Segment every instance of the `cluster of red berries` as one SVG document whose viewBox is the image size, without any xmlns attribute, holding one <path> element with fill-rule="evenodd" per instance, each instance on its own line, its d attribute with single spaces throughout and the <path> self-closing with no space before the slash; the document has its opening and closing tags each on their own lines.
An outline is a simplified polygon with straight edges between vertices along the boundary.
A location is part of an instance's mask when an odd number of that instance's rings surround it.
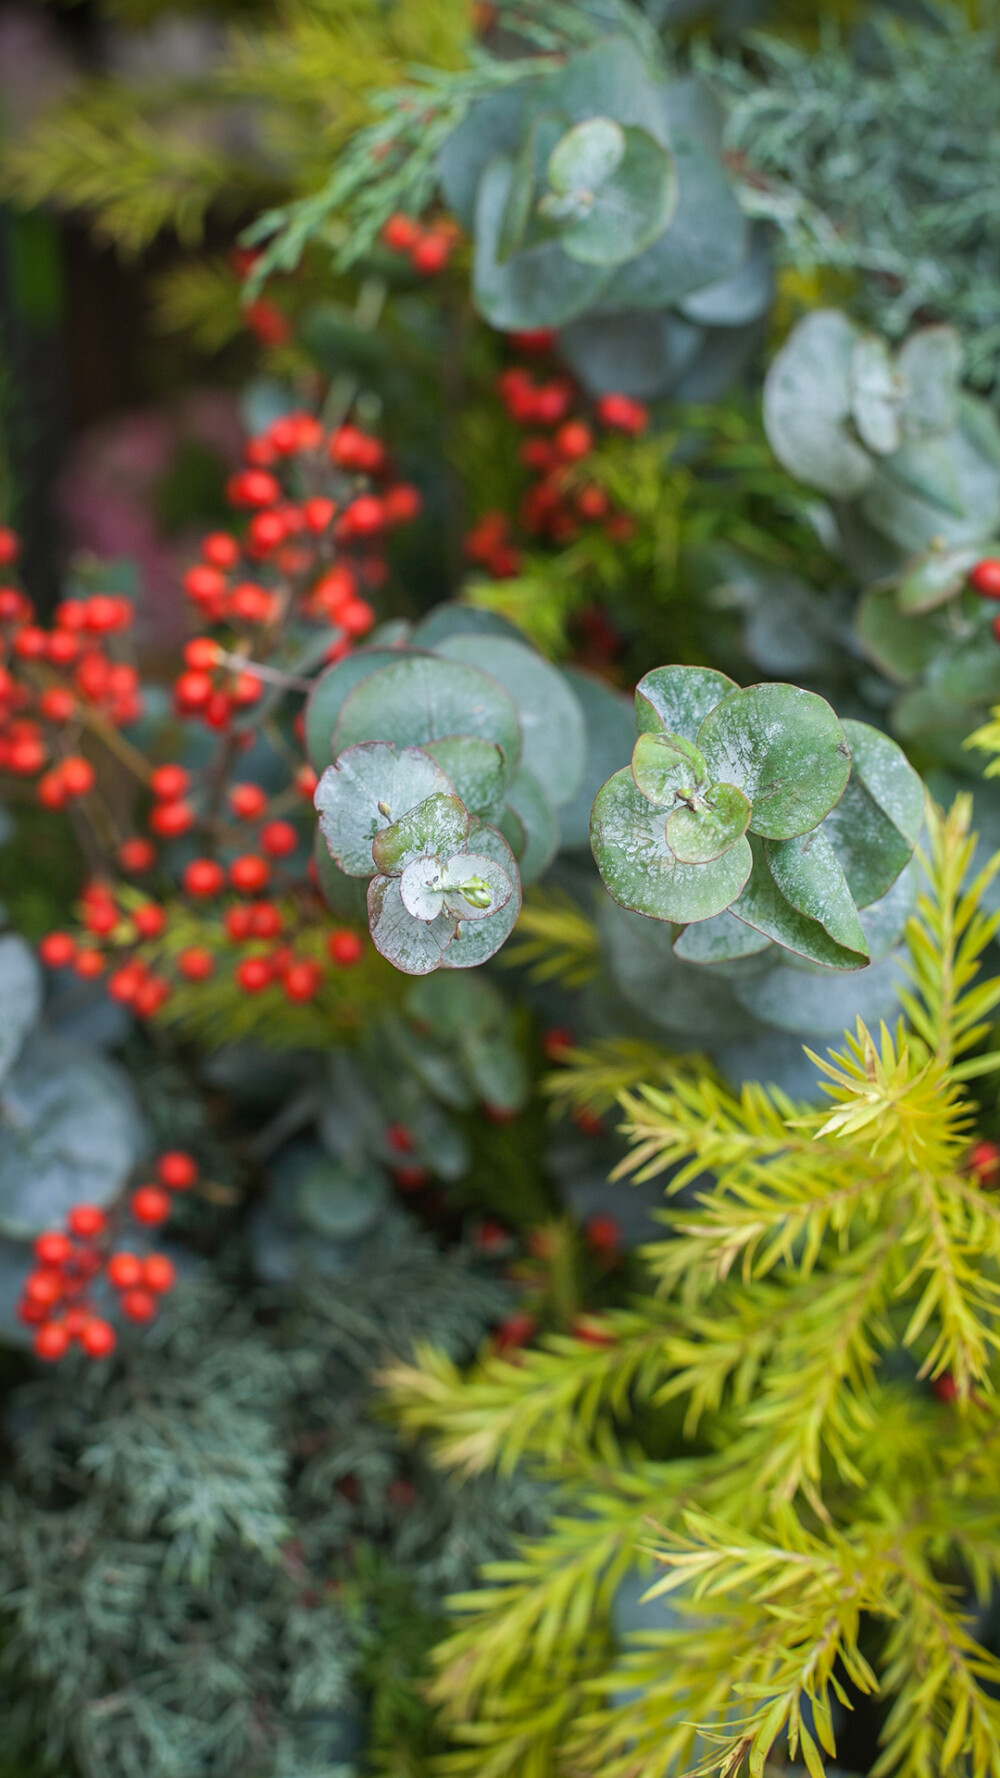
<svg viewBox="0 0 1000 1778">
<path fill-rule="evenodd" d="M 584 525 L 600 525 L 611 541 L 625 542 L 634 534 L 634 522 L 628 514 L 614 510 L 608 492 L 595 482 L 581 481 L 575 467 L 593 452 L 596 441 L 595 426 L 638 437 L 649 424 L 649 412 L 642 404 L 618 393 L 599 397 L 588 417 L 583 399 L 570 377 L 558 372 L 539 382 L 523 364 L 502 371 L 497 387 L 503 405 L 516 426 L 532 429 L 519 448 L 522 461 L 534 477 L 522 500 L 518 519 L 522 532 L 563 546 L 575 540 Z M 490 510 L 483 515 L 465 538 L 467 556 L 500 580 L 520 572 L 521 552 L 513 541 L 511 517 L 499 510 Z M 555 336 L 549 331 L 512 335 L 513 344 L 531 357 L 551 351 Z"/>
<path fill-rule="evenodd" d="M 381 233 L 382 242 L 390 251 L 405 256 L 413 267 L 421 276 L 430 277 L 440 275 L 447 267 L 462 233 L 458 226 L 451 218 L 442 218 L 426 226 L 405 213 L 397 212 L 384 224 Z"/>
<path fill-rule="evenodd" d="M 31 600 L 13 584 L 0 586 L 0 769 L 18 778 L 36 778 L 36 797 L 46 807 L 59 810 L 72 800 L 89 796 L 96 784 L 94 765 L 79 749 L 84 733 L 120 727 L 137 719 L 142 709 L 138 673 L 131 662 L 113 658 L 108 651 L 112 638 L 124 636 L 134 621 L 134 608 L 128 599 L 106 594 L 63 600 L 57 608 L 51 628 L 38 625 Z M 18 536 L 7 528 L 0 528 L 0 567 L 8 567 L 19 554 Z"/>
<path fill-rule="evenodd" d="M 91 1359 L 108 1358 L 117 1346 L 115 1326 L 93 1308 L 92 1294 L 102 1277 L 117 1293 L 118 1307 L 125 1320 L 146 1325 L 155 1318 L 161 1298 L 175 1286 L 175 1268 L 167 1255 L 154 1253 L 141 1256 L 126 1250 L 111 1250 L 112 1229 L 109 1214 L 95 1205 L 81 1204 L 69 1211 L 65 1230 L 41 1234 L 34 1243 L 35 1266 L 24 1280 L 18 1312 L 21 1321 L 34 1328 L 33 1347 L 37 1357 L 47 1362 L 58 1362 L 75 1344 Z M 197 1182 L 198 1170 L 193 1158 L 180 1150 L 161 1154 L 157 1164 L 157 1183 L 141 1186 L 130 1195 L 129 1208 L 135 1221 L 147 1227 L 161 1225 L 171 1213 L 170 1191 L 187 1190 Z"/>
</svg>

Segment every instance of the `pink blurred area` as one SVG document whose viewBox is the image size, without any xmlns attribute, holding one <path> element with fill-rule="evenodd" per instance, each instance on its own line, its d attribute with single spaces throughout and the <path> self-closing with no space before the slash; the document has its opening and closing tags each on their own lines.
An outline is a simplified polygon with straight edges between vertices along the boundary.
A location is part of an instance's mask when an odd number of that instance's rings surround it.
<svg viewBox="0 0 1000 1778">
<path fill-rule="evenodd" d="M 227 391 L 199 388 L 182 395 L 169 409 L 150 407 L 127 412 L 100 422 L 79 434 L 70 453 L 58 489 L 59 511 L 70 555 L 85 555 L 100 561 L 131 561 L 138 575 L 137 643 L 150 651 L 174 647 L 188 634 L 180 576 L 198 550 L 202 535 L 216 520 L 194 521 L 183 529 L 166 531 L 162 516 L 162 493 L 186 447 L 195 447 L 217 461 L 220 479 L 239 465 L 242 434 L 237 402 Z"/>
</svg>

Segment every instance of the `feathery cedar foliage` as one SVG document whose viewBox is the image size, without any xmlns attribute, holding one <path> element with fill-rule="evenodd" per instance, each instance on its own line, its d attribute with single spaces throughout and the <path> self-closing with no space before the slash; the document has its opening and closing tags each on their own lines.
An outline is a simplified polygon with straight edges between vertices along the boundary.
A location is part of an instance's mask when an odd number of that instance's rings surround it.
<svg viewBox="0 0 1000 1778">
<path fill-rule="evenodd" d="M 514 1362 L 492 1355 L 466 1376 L 435 1350 L 384 1373 L 394 1411 L 444 1465 L 467 1475 L 522 1465 L 551 1482 L 558 1504 L 546 1534 L 484 1571 L 482 1590 L 456 1599 L 457 1627 L 437 1651 L 434 1693 L 454 1738 L 440 1770 L 457 1778 L 541 1778 L 555 1771 L 615 1778 L 754 1774 L 783 1746 L 815 1776 L 827 1770 L 846 1711 L 865 1693 L 882 1708 L 879 1778 L 991 1777 L 1000 1771 L 1000 1662 L 975 1627 L 1000 1571 L 1000 1521 L 995 1492 L 997 1351 L 1000 1344 L 1000 1208 L 967 1162 L 975 1109 L 967 1084 L 1000 1066 L 1000 1052 L 988 1046 L 1000 979 L 982 974 L 982 957 L 1000 924 L 981 904 L 1000 857 L 972 876 L 971 799 L 959 797 L 947 815 L 929 808 L 925 884 L 909 926 L 905 1018 L 896 1030 L 846 1032 L 840 1051 L 815 1060 L 829 1104 L 816 1110 L 756 1084 L 735 1092 L 710 1075 L 662 1063 L 659 1080 L 621 1094 L 629 1147 L 621 1178 L 665 1177 L 667 1237 L 646 1250 L 651 1292 L 573 1337 L 553 1336 Z M 579 1057 L 560 1075 L 590 1105 L 597 1058 Z M 646 1578 L 648 1606 L 622 1609 L 639 1567 Z"/>
</svg>

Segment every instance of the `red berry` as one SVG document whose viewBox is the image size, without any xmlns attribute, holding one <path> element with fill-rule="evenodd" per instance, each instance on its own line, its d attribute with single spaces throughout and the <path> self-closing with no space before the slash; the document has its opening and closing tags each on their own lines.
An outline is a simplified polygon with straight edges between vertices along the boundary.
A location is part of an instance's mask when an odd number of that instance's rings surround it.
<svg viewBox="0 0 1000 1778">
<path fill-rule="evenodd" d="M 155 1296 L 147 1290 L 140 1287 L 128 1290 L 123 1296 L 121 1302 L 122 1313 L 129 1319 L 141 1323 L 147 1323 L 155 1317 L 158 1305 Z"/>
<path fill-rule="evenodd" d="M 419 222 L 402 212 L 395 212 L 382 227 L 381 238 L 386 246 L 395 252 L 409 252 L 420 238 L 421 231 Z"/>
<path fill-rule="evenodd" d="M 259 840 L 262 850 L 272 858 L 284 858 L 294 852 L 298 843 L 298 834 L 290 822 L 282 820 L 276 820 L 269 823 L 261 829 Z"/>
<path fill-rule="evenodd" d="M 222 651 L 217 643 L 209 637 L 202 636 L 193 638 L 184 646 L 184 665 L 198 672 L 211 672 L 219 663 Z"/>
<path fill-rule="evenodd" d="M 60 770 L 56 768 L 44 775 L 38 782 L 36 789 L 36 795 L 42 806 L 51 810 L 57 810 L 65 806 L 66 794 Z"/>
<path fill-rule="evenodd" d="M 263 682 L 257 674 L 251 671 L 245 671 L 237 674 L 230 696 L 233 703 L 239 706 L 248 706 L 258 701 L 263 694 Z"/>
<path fill-rule="evenodd" d="M 371 536 L 383 529 L 385 522 L 384 508 L 380 499 L 373 495 L 361 495 L 348 506 L 339 522 L 338 529 L 345 538 Z"/>
<path fill-rule="evenodd" d="M 588 1137 L 597 1137 L 604 1133 L 605 1126 L 604 1121 L 599 1115 L 582 1106 L 573 1113 L 573 1120 L 579 1130 Z"/>
<path fill-rule="evenodd" d="M 23 1288 L 25 1299 L 34 1304 L 50 1310 L 64 1295 L 64 1282 L 59 1272 L 52 1269 L 41 1269 L 32 1272 L 25 1278 Z"/>
<path fill-rule="evenodd" d="M 81 1239 L 90 1240 L 103 1233 L 107 1226 L 107 1218 L 103 1210 L 96 1206 L 88 1204 L 80 1204 L 73 1207 L 68 1214 L 67 1223 L 70 1231 Z"/>
<path fill-rule="evenodd" d="M 43 938 L 38 947 L 41 960 L 49 968 L 64 968 L 72 964 L 76 954 L 77 946 L 71 935 L 60 932 L 53 932 Z"/>
<path fill-rule="evenodd" d="M 117 1339 L 113 1326 L 101 1317 L 91 1316 L 86 1320 L 78 1336 L 81 1345 L 86 1354 L 95 1359 L 106 1358 L 112 1354 L 117 1343 Z"/>
<path fill-rule="evenodd" d="M 253 912 L 251 908 L 243 906 L 234 906 L 227 910 L 224 917 L 224 924 L 227 935 L 233 942 L 238 943 L 244 941 L 251 936 L 252 928 Z"/>
<path fill-rule="evenodd" d="M 147 1185 L 139 1188 L 131 1194 L 130 1203 L 131 1212 L 136 1221 L 146 1226 L 156 1226 L 162 1223 L 169 1217 L 171 1210 L 171 1200 L 167 1192 L 158 1186 Z"/>
<path fill-rule="evenodd" d="M 254 515 L 249 524 L 247 534 L 250 551 L 257 555 L 263 555 L 275 549 L 285 540 L 286 532 L 285 523 L 279 511 L 266 511 Z"/>
<path fill-rule="evenodd" d="M 264 588 L 251 581 L 244 581 L 234 588 L 227 602 L 227 614 L 236 621 L 253 625 L 271 621 L 276 614 L 277 604 L 274 596 Z"/>
<path fill-rule="evenodd" d="M 231 787 L 228 793 L 228 799 L 234 814 L 243 819 L 254 819 L 261 814 L 266 807 L 268 799 L 267 794 L 260 786 L 252 783 L 240 783 Z"/>
<path fill-rule="evenodd" d="M 306 529 L 315 534 L 320 534 L 328 528 L 336 514 L 337 507 L 335 502 L 325 497 L 313 497 L 303 502 L 302 513 Z"/>
<path fill-rule="evenodd" d="M 401 1191 L 413 1191 L 421 1189 L 427 1183 L 428 1175 L 427 1170 L 419 1164 L 399 1165 L 393 1169 L 393 1178 Z"/>
<path fill-rule="evenodd" d="M 33 1245 L 33 1252 L 40 1264 L 47 1266 L 62 1266 L 73 1254 L 73 1244 L 62 1231 L 53 1231 L 39 1235 Z"/>
<path fill-rule="evenodd" d="M 189 895 L 197 897 L 213 897 L 221 891 L 225 883 L 225 873 L 222 867 L 217 861 L 209 859 L 195 859 L 185 867 L 182 878 L 183 889 Z"/>
<path fill-rule="evenodd" d="M 195 820 L 194 812 L 190 804 L 182 800 L 161 803 L 150 811 L 149 824 L 153 831 L 163 838 L 176 838 L 189 831 Z"/>
<path fill-rule="evenodd" d="M 0 526 L 0 566 L 7 566 L 17 558 L 20 552 L 20 539 L 14 530 L 6 526 Z"/>
<path fill-rule="evenodd" d="M 130 963 L 114 971 L 109 978 L 107 985 L 107 992 L 110 998 L 121 1004 L 127 1005 L 134 1002 L 146 978 L 144 969 L 139 963 Z"/>
<path fill-rule="evenodd" d="M 257 893 L 267 885 L 270 877 L 270 866 L 264 858 L 251 854 L 236 858 L 229 867 L 229 880 L 234 889 L 241 893 Z"/>
<path fill-rule="evenodd" d="M 130 874 L 140 874 L 146 872 L 152 868 L 156 860 L 155 850 L 149 841 L 138 837 L 125 840 L 118 849 L 117 860 L 122 870 Z"/>
<path fill-rule="evenodd" d="M 159 1157 L 157 1164 L 157 1173 L 160 1183 L 172 1190 L 188 1190 L 195 1184 L 199 1175 L 197 1164 L 192 1156 L 183 1151 L 167 1151 Z"/>
<path fill-rule="evenodd" d="M 620 1250 L 622 1242 L 621 1226 L 615 1218 L 609 1215 L 593 1215 L 585 1223 L 585 1233 L 588 1244 L 595 1253 L 614 1253 Z"/>
<path fill-rule="evenodd" d="M 589 427 L 581 420 L 570 420 L 561 426 L 555 438 L 555 446 L 560 457 L 567 461 L 575 461 L 589 454 L 593 448 L 593 435 Z"/>
<path fill-rule="evenodd" d="M 44 720 L 62 724 L 72 719 L 77 707 L 76 700 L 72 692 L 62 687 L 49 687 L 41 694 L 38 707 L 39 713 Z"/>
<path fill-rule="evenodd" d="M 570 1330 L 573 1337 L 589 1345 L 597 1347 L 606 1347 L 615 1343 L 615 1335 L 596 1318 L 588 1316 L 578 1316 L 573 1322 Z"/>
<path fill-rule="evenodd" d="M 176 680 L 174 686 L 174 697 L 176 706 L 181 713 L 190 713 L 204 708 L 212 696 L 213 686 L 211 678 L 202 671 L 186 670 Z"/>
<path fill-rule="evenodd" d="M 77 974 L 83 979 L 95 979 L 103 974 L 106 966 L 104 957 L 98 950 L 90 948 L 81 948 L 77 951 L 74 961 L 74 968 Z"/>
<path fill-rule="evenodd" d="M 140 935 L 144 938 L 151 939 L 159 936 L 164 930 L 166 923 L 166 914 L 163 908 L 154 902 L 147 902 L 134 909 L 132 913 L 132 919 Z"/>
<path fill-rule="evenodd" d="M 214 974 L 214 960 L 211 952 L 204 947 L 187 947 L 177 957 L 178 971 L 184 979 L 193 982 L 200 982 L 208 979 Z"/>
<path fill-rule="evenodd" d="M 478 1250 L 487 1255 L 492 1255 L 502 1251 L 507 1247 L 510 1238 L 506 1229 L 497 1222 L 487 1219 L 480 1223 L 474 1232 L 473 1241 Z"/>
<path fill-rule="evenodd" d="M 87 1310 L 79 1306 L 75 1307 L 71 1306 L 66 1309 L 62 1319 L 62 1323 L 70 1340 L 79 1339 L 89 1317 Z"/>
<path fill-rule="evenodd" d="M 37 626 L 26 626 L 17 633 L 12 644 L 14 654 L 23 659 L 41 659 L 46 655 L 48 641 L 45 631 Z"/>
<path fill-rule="evenodd" d="M 414 1144 L 413 1134 L 406 1125 L 397 1122 L 388 1124 L 385 1133 L 387 1145 L 398 1152 L 405 1153 L 412 1151 Z"/>
<path fill-rule="evenodd" d="M 970 1163 L 973 1171 L 979 1176 L 981 1183 L 994 1183 L 1000 1173 L 1000 1146 L 993 1142 L 984 1140 L 975 1144 L 971 1152 Z"/>
<path fill-rule="evenodd" d="M 294 781 L 295 787 L 299 794 L 311 801 L 314 796 L 318 783 L 318 776 L 312 767 L 308 764 L 304 764 L 296 770 Z"/>
<path fill-rule="evenodd" d="M 432 231 L 425 234 L 416 242 L 410 250 L 409 256 L 414 269 L 423 276 L 435 276 L 442 272 L 446 267 L 450 258 L 453 246 L 452 236 Z"/>
<path fill-rule="evenodd" d="M 408 483 L 397 483 L 385 489 L 382 496 L 383 510 L 386 523 L 390 525 L 400 525 L 411 522 L 418 516 L 422 508 L 422 496 L 417 488 Z"/>
<path fill-rule="evenodd" d="M 246 910 L 248 917 L 248 931 L 254 937 L 269 939 L 279 936 L 283 928 L 283 920 L 279 910 L 273 903 L 261 902 Z"/>
<path fill-rule="evenodd" d="M 286 997 L 293 1002 L 305 1002 L 313 998 L 319 988 L 322 978 L 322 970 L 319 964 L 310 960 L 302 960 L 289 965 L 282 974 L 282 987 Z"/>
<path fill-rule="evenodd" d="M 548 1060 L 555 1061 L 565 1060 L 566 1052 L 573 1049 L 575 1042 L 574 1032 L 565 1027 L 553 1027 L 543 1033 L 541 1040 L 542 1053 Z"/>
<path fill-rule="evenodd" d="M 495 1331 L 493 1342 L 495 1349 L 499 1352 L 521 1347 L 527 1344 L 537 1329 L 537 1320 L 531 1313 L 523 1312 L 516 1312 L 502 1321 Z"/>
<path fill-rule="evenodd" d="M 556 337 L 555 330 L 549 329 L 518 330 L 510 334 L 511 343 L 518 350 L 527 355 L 540 355 L 552 349 Z"/>
<path fill-rule="evenodd" d="M 649 423 L 649 411 L 643 404 L 621 394 L 609 393 L 598 400 L 596 408 L 598 418 L 603 425 L 635 436 L 645 431 Z"/>
<path fill-rule="evenodd" d="M 268 986 L 272 978 L 271 965 L 262 957 L 246 958 L 236 967 L 235 978 L 239 987 L 246 993 L 258 993 Z"/>
<path fill-rule="evenodd" d="M 329 447 L 329 456 L 338 467 L 362 473 L 377 474 L 384 466 L 386 453 L 384 445 L 380 441 L 353 425 L 344 425 L 336 430 L 331 437 Z"/>
<path fill-rule="evenodd" d="M 190 787 L 190 774 L 178 764 L 167 764 L 155 768 L 150 775 L 150 788 L 153 795 L 159 801 L 170 803 L 182 797 Z"/>
<path fill-rule="evenodd" d="M 227 485 L 227 497 L 233 505 L 261 508 L 275 504 L 281 497 L 281 488 L 275 477 L 265 470 L 249 469 L 231 478 Z"/>
<path fill-rule="evenodd" d="M 330 933 L 327 942 L 328 954 L 335 963 L 342 967 L 351 967 L 361 960 L 364 950 L 363 940 L 358 934 L 347 930 L 340 930 Z"/>
<path fill-rule="evenodd" d="M 47 757 L 45 748 L 41 741 L 31 736 L 24 736 L 12 742 L 7 753 L 6 762 L 10 770 L 21 775 L 30 775 L 42 768 Z"/>
<path fill-rule="evenodd" d="M 363 636 L 371 630 L 375 621 L 375 611 L 369 603 L 362 599 L 354 599 L 345 604 L 339 615 L 339 622 L 349 636 Z"/>
<path fill-rule="evenodd" d="M 32 1344 L 36 1357 L 45 1362 L 56 1362 L 62 1358 L 69 1349 L 70 1338 L 64 1323 L 56 1321 L 47 1321 L 38 1328 L 33 1338 Z"/>
<path fill-rule="evenodd" d="M 933 1392 L 939 1401 L 948 1404 L 952 1403 L 958 1398 L 958 1389 L 954 1377 L 948 1373 L 944 1373 L 935 1379 L 932 1385 Z"/>
<path fill-rule="evenodd" d="M 121 1250 L 112 1255 L 108 1260 L 106 1269 L 109 1280 L 117 1289 L 132 1289 L 143 1280 L 143 1263 L 137 1255 Z"/>
<path fill-rule="evenodd" d="M 984 558 L 973 567 L 969 574 L 969 583 L 981 596 L 993 599 L 1000 599 L 1000 558 Z"/>
<path fill-rule="evenodd" d="M 175 1266 L 168 1256 L 160 1254 L 151 1254 L 142 1263 L 142 1274 L 143 1282 L 148 1290 L 161 1294 L 168 1292 L 174 1287 L 176 1280 Z"/>
<path fill-rule="evenodd" d="M 604 489 L 592 484 L 581 489 L 576 496 L 576 508 L 581 517 L 593 521 L 599 520 L 607 515 L 609 508 L 609 498 Z"/>
<path fill-rule="evenodd" d="M 240 554 L 239 544 L 234 536 L 224 532 L 215 532 L 207 535 L 202 542 L 202 554 L 206 562 L 218 568 L 231 568 L 238 562 Z"/>
<path fill-rule="evenodd" d="M 87 794 L 92 790 L 95 782 L 95 772 L 90 762 L 81 756 L 69 756 L 62 763 L 60 770 L 63 787 L 67 795 L 75 797 Z"/>
</svg>

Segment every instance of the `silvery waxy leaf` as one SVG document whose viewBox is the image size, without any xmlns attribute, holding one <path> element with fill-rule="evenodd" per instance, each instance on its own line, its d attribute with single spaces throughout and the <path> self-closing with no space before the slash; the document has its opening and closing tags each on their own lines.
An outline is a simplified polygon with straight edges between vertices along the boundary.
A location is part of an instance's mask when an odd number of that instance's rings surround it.
<svg viewBox="0 0 1000 1778">
<path fill-rule="evenodd" d="M 14 1064 L 23 1042 L 39 1017 L 42 1001 L 41 971 L 28 945 L 17 934 L 0 935 L 0 1082 Z"/>
<path fill-rule="evenodd" d="M 843 870 L 827 834 L 820 828 L 798 837 L 786 840 L 764 840 L 764 852 L 771 875 L 779 891 L 791 907 L 820 926 L 837 945 L 856 954 L 860 960 L 867 961 L 869 955 L 866 937 Z"/>
<path fill-rule="evenodd" d="M 751 802 L 750 831 L 769 838 L 790 838 L 815 828 L 841 796 L 850 774 L 851 758 L 843 728 L 830 705 L 818 695 L 790 685 L 764 684 L 733 692 L 708 713 L 698 732 L 697 743 L 714 782 L 734 784 Z"/>
<path fill-rule="evenodd" d="M 443 954 L 455 935 L 457 922 L 442 914 L 430 921 L 415 919 L 403 904 L 400 887 L 401 879 L 378 876 L 369 883 L 367 900 L 370 931 L 374 946 L 386 960 L 405 973 L 413 975 L 427 974 L 440 966 Z"/>
<path fill-rule="evenodd" d="M 903 426 L 909 437 L 948 433 L 956 423 L 963 357 L 962 342 L 956 330 L 945 324 L 919 329 L 902 345 L 897 356 L 897 365 L 903 388 Z"/>
<path fill-rule="evenodd" d="M 850 410 L 862 442 L 875 455 L 889 455 L 897 449 L 901 441 L 900 407 L 904 384 L 894 367 L 890 350 L 878 336 L 865 333 L 856 342 L 850 357 L 849 370 Z"/>
<path fill-rule="evenodd" d="M 335 752 L 362 742 L 390 742 L 403 747 L 417 747 L 464 735 L 479 737 L 497 746 L 503 754 L 505 785 L 513 778 L 521 754 L 521 730 L 516 707 L 509 694 L 497 680 L 471 666 L 435 656 L 411 656 L 389 664 L 359 683 L 343 702 L 334 732 Z"/>
<path fill-rule="evenodd" d="M 461 919 L 455 936 L 442 957 L 442 967 L 449 969 L 474 968 L 488 960 L 504 943 L 516 924 L 522 905 L 521 887 L 514 858 L 503 836 L 490 824 L 473 824 L 469 843 L 480 857 L 484 856 L 502 869 L 511 885 L 511 893 L 505 904 L 487 918 L 477 920 Z"/>
<path fill-rule="evenodd" d="M 556 809 L 574 797 L 582 780 L 586 754 L 586 733 L 579 701 L 561 673 L 527 644 L 500 637 L 463 634 L 443 639 L 438 649 L 442 658 L 479 669 L 504 688 L 516 707 L 521 733 L 521 758 Z"/>
<path fill-rule="evenodd" d="M 921 614 L 947 603 L 963 591 L 970 570 L 983 555 L 995 554 L 998 546 L 994 543 L 979 544 L 949 549 L 937 543 L 908 562 L 896 586 L 896 603 L 900 611 L 906 614 Z"/>
<path fill-rule="evenodd" d="M 682 924 L 709 918 L 731 905 L 745 885 L 753 861 L 747 838 L 741 837 L 713 862 L 692 865 L 680 862 L 667 844 L 663 810 L 652 805 L 638 790 L 628 767 L 615 774 L 596 796 L 592 817 L 591 838 L 595 858 L 607 891 L 620 905 L 653 918 Z"/>
<path fill-rule="evenodd" d="M 640 734 L 666 731 L 694 744 L 702 721 L 727 695 L 737 689 L 735 682 L 722 673 L 706 667 L 670 665 L 654 669 L 640 680 L 635 693 L 636 722 Z"/>
<path fill-rule="evenodd" d="M 491 325 L 501 330 L 562 326 L 596 302 L 612 274 L 610 268 L 586 264 L 569 257 L 555 239 L 531 245 L 506 257 L 508 207 L 517 170 L 515 161 L 499 156 L 487 169 L 479 185 L 476 208 L 473 289 L 477 310 Z"/>
<path fill-rule="evenodd" d="M 668 809 L 675 807 L 678 797 L 688 797 L 708 782 L 708 772 L 705 760 L 695 745 L 681 736 L 664 732 L 648 732 L 639 735 L 633 750 L 631 770 L 637 787 L 650 802 Z"/>
<path fill-rule="evenodd" d="M 675 955 L 686 962 L 694 964 L 722 964 L 757 955 L 767 950 L 771 943 L 767 936 L 755 930 L 726 910 L 709 920 L 693 923 L 685 927 L 675 940 L 673 948 Z"/>
<path fill-rule="evenodd" d="M 816 310 L 795 327 L 769 368 L 764 389 L 764 418 L 768 439 L 783 466 L 796 478 L 825 493 L 842 498 L 856 496 L 867 486 L 874 469 L 869 453 L 850 435 L 851 405 L 851 366 L 860 331 L 847 317 L 834 310 Z"/>
<path fill-rule="evenodd" d="M 620 166 L 625 156 L 626 140 L 625 132 L 619 124 L 609 117 L 591 117 L 573 126 L 558 140 L 548 159 L 547 176 L 553 191 L 561 196 L 592 195 Z"/>
<path fill-rule="evenodd" d="M 348 747 L 339 754 L 335 763 L 324 771 L 314 796 L 324 838 L 333 860 L 350 876 L 371 877 L 377 868 L 372 858 L 374 836 L 431 796 L 453 797 L 453 786 L 444 771 L 425 752 L 415 747 L 398 747 L 390 742 L 375 740 Z"/>
<path fill-rule="evenodd" d="M 838 969 L 856 969 L 868 961 L 867 943 L 859 924 L 856 932 L 846 903 L 850 900 L 837 859 L 826 841 L 814 880 L 807 861 L 787 859 L 777 867 L 787 887 L 796 899 L 816 908 L 834 926 L 853 940 L 850 948 L 839 943 L 819 918 L 814 918 L 793 905 L 779 887 L 771 868 L 768 842 L 753 842 L 753 870 L 740 897 L 731 904 L 732 914 L 781 946 L 814 963 Z M 831 861 L 832 887 L 828 898 L 825 893 L 824 866 Z"/>
<path fill-rule="evenodd" d="M 467 809 L 457 797 L 436 793 L 375 835 L 371 850 L 376 871 L 387 876 L 400 876 L 411 862 L 430 854 L 453 853 L 464 844 L 468 836 L 470 818 Z"/>
<path fill-rule="evenodd" d="M 443 913 L 452 919 L 475 920 L 486 919 L 506 906 L 513 892 L 513 882 L 503 866 L 487 856 L 473 853 L 458 853 L 448 858 L 420 857 L 407 864 L 400 877 L 400 893 L 404 908 L 416 921 L 433 921 Z"/>
<path fill-rule="evenodd" d="M 304 718 L 305 744 L 310 763 L 320 775 L 331 764 L 333 731 L 344 699 L 354 687 L 381 667 L 395 662 L 411 652 L 393 648 L 369 647 L 356 649 L 328 668 L 316 681 L 306 703 Z"/>
<path fill-rule="evenodd" d="M 424 749 L 448 776 L 457 794 L 471 814 L 484 818 L 492 818 L 502 805 L 510 776 L 503 751 L 494 743 L 476 736 L 456 735 L 427 743 Z"/>
<path fill-rule="evenodd" d="M 553 196 L 555 204 L 563 203 L 568 212 L 559 230 L 560 246 L 573 261 L 599 267 L 617 267 L 639 255 L 665 232 L 677 203 L 677 183 L 671 155 L 643 130 L 629 128 L 619 131 L 622 141 L 622 159 L 591 188 L 576 186 L 562 194 L 556 186 Z M 588 131 L 609 120 L 593 119 L 569 132 Z M 553 162 L 564 144 L 558 144 L 549 163 L 549 181 L 554 185 Z"/>
<path fill-rule="evenodd" d="M 534 774 L 522 763 L 508 793 L 507 803 L 499 824 L 517 859 L 522 884 L 533 882 L 542 874 L 558 850 L 560 834 L 559 822 L 549 800 Z"/>
<path fill-rule="evenodd" d="M 562 845 L 565 849 L 583 849 L 589 847 L 589 821 L 594 797 L 601 785 L 628 755 L 634 732 L 632 701 L 587 672 L 574 668 L 562 668 L 561 675 L 570 685 L 583 713 L 585 725 L 585 764 L 583 781 L 571 802 L 560 807 L 558 821 Z"/>
<path fill-rule="evenodd" d="M 842 798 L 822 823 L 821 831 L 830 839 L 844 870 L 851 895 L 860 909 L 884 896 L 912 856 L 923 823 L 925 802 L 924 786 L 897 744 L 884 734 L 866 724 L 847 719 L 843 725 L 852 753 L 852 774 Z"/>
<path fill-rule="evenodd" d="M 687 803 L 682 802 L 667 818 L 665 832 L 667 844 L 681 863 L 706 864 L 722 856 L 746 832 L 751 816 L 751 805 L 742 791 L 730 784 L 717 784 L 708 787 Z"/>
</svg>

